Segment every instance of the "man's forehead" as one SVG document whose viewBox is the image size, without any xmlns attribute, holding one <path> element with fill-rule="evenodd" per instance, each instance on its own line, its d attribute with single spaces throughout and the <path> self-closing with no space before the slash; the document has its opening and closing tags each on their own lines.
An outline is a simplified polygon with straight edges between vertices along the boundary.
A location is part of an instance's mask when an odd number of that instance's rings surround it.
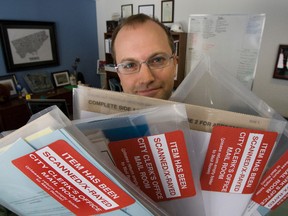
<svg viewBox="0 0 288 216">
<path fill-rule="evenodd" d="M 132 23 L 128 25 L 123 26 L 121 30 L 120 29 L 119 34 L 123 29 L 123 31 L 128 30 L 132 31 L 130 30 L 144 29 L 151 30 L 151 28 L 160 29 L 158 30 L 163 30 L 164 33 L 164 30 L 156 23 L 150 20 L 148 20 L 144 22 L 138 22 Z"/>
<path fill-rule="evenodd" d="M 135 25 L 124 26 L 118 33 L 117 37 L 115 39 L 114 48 L 115 52 L 116 62 L 120 62 L 127 59 L 127 58 L 131 58 L 139 60 L 145 60 L 152 55 L 156 53 L 161 53 L 165 52 L 166 53 L 170 52 L 169 41 L 165 32 L 158 24 L 153 22 L 149 20 L 144 23 L 139 23 Z M 149 43 L 149 45 L 146 44 Z"/>
</svg>

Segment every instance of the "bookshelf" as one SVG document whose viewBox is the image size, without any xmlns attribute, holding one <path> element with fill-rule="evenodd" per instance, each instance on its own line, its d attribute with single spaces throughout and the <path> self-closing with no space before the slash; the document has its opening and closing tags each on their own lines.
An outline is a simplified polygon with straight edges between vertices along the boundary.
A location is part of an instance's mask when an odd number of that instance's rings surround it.
<svg viewBox="0 0 288 216">
<path fill-rule="evenodd" d="M 172 36 L 174 39 L 174 45 L 176 49 L 176 54 L 178 58 L 177 72 L 177 76 L 175 80 L 174 81 L 174 88 L 176 89 L 180 84 L 183 80 L 185 76 L 185 67 L 186 53 L 187 37 L 187 33 L 183 32 L 171 32 Z"/>
<path fill-rule="evenodd" d="M 176 54 L 178 58 L 177 72 L 177 76 L 174 82 L 174 88 L 176 89 L 185 77 L 185 69 L 186 51 L 187 37 L 187 33 L 183 32 L 172 32 L 172 37 L 174 38 L 174 42 L 176 49 Z M 104 33 L 105 47 L 105 58 L 106 64 L 113 64 L 113 59 L 111 53 L 111 41 L 112 33 Z M 106 74 L 106 83 L 107 89 L 111 90 L 109 86 L 109 80 L 111 79 L 115 79 L 119 81 L 119 79 L 117 73 L 112 71 L 105 70 Z"/>
<path fill-rule="evenodd" d="M 105 68 L 106 76 L 106 86 L 108 90 L 112 90 L 110 87 L 111 80 L 112 81 L 117 81 L 120 85 L 120 81 L 116 72 L 112 67 L 106 66 L 110 64 L 113 65 L 114 61 L 111 54 L 111 41 L 112 33 L 104 33 L 105 47 L 105 60 L 106 64 Z"/>
<path fill-rule="evenodd" d="M 104 33 L 105 47 L 105 58 L 106 64 L 113 64 L 113 59 L 111 53 L 111 41 L 112 33 Z"/>
</svg>

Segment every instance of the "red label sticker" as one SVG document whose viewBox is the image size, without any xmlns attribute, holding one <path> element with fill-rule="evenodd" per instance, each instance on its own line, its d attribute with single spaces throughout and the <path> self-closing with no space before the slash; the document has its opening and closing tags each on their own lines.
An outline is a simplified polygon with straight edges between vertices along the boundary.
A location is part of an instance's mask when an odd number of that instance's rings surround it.
<svg viewBox="0 0 288 216">
<path fill-rule="evenodd" d="M 45 191 L 73 213 L 77 215 L 87 215 L 100 214 L 119 209 L 132 204 L 136 201 L 133 199 L 96 168 L 65 141 L 59 140 L 41 149 L 12 161 L 15 166 Z"/>
<path fill-rule="evenodd" d="M 236 193 L 250 194 L 254 192 L 268 159 L 275 144 L 277 136 L 277 132 L 271 132 L 247 129 L 245 128 L 235 128 L 223 126 L 217 126 L 213 128 L 209 145 L 203 167 L 201 177 L 201 185 L 203 190 Z"/>
<path fill-rule="evenodd" d="M 187 151 L 183 131 L 175 131 L 168 133 L 114 142 L 109 143 L 109 148 L 114 159 L 117 167 L 136 185 L 146 194 L 155 201 L 162 201 L 172 199 L 176 199 L 194 196 L 196 193 L 191 170 Z"/>
<path fill-rule="evenodd" d="M 284 201 L 288 199 L 288 159 L 287 161 L 288 155 L 288 151 L 286 151 L 286 153 L 282 155 L 280 159 L 274 164 L 264 176 L 261 181 L 261 182 L 257 188 L 257 189 L 252 198 L 252 200 L 261 205 L 265 207 L 273 210 L 274 209 L 281 205 Z"/>
</svg>

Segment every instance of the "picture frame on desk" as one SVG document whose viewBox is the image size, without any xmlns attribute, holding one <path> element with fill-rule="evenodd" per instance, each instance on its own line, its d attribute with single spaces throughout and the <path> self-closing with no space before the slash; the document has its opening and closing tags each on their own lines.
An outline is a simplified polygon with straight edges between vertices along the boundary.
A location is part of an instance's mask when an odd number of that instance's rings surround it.
<svg viewBox="0 0 288 216">
<path fill-rule="evenodd" d="M 276 61 L 273 76 L 273 78 L 280 79 L 288 80 L 288 68 L 287 70 L 288 64 L 288 45 L 279 45 Z"/>
<path fill-rule="evenodd" d="M 0 84 L 5 86 L 10 92 L 10 98 L 14 98 L 18 96 L 18 93 L 16 87 L 16 78 L 14 74 L 12 75 L 13 74 L 9 75 L 0 76 Z"/>
<path fill-rule="evenodd" d="M 53 77 L 53 81 L 56 88 L 62 87 L 68 85 L 70 85 L 69 72 L 70 71 L 66 70 L 64 71 L 60 71 L 51 73 L 52 77 Z"/>
<path fill-rule="evenodd" d="M 42 72 L 33 72 L 25 74 L 24 79 L 28 86 L 32 92 L 33 93 L 38 93 L 47 92 L 54 89 L 53 83 L 52 83 L 51 79 L 51 75 L 50 73 Z"/>
<path fill-rule="evenodd" d="M 59 65 L 57 46 L 56 39 L 55 26 L 54 22 L 26 21 L 0 20 L 1 39 L 2 45 L 7 71 L 11 72 L 12 71 L 26 70 L 31 69 L 43 67 L 54 66 Z"/>
</svg>

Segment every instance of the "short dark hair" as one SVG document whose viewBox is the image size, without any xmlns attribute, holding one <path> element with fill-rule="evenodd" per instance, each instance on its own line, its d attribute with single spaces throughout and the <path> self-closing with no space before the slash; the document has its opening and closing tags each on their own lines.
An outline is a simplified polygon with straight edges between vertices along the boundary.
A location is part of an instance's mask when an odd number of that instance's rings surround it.
<svg viewBox="0 0 288 216">
<path fill-rule="evenodd" d="M 132 15 L 122 20 L 121 22 L 116 28 L 113 32 L 112 36 L 111 47 L 111 53 L 114 60 L 116 63 L 116 55 L 114 47 L 115 40 L 119 32 L 123 27 L 128 26 L 134 26 L 140 24 L 146 23 L 147 21 L 151 21 L 155 23 L 163 29 L 167 37 L 169 44 L 173 54 L 175 52 L 174 41 L 174 40 L 169 29 L 156 18 L 153 18 L 145 14 L 139 13 L 141 14 Z"/>
</svg>

